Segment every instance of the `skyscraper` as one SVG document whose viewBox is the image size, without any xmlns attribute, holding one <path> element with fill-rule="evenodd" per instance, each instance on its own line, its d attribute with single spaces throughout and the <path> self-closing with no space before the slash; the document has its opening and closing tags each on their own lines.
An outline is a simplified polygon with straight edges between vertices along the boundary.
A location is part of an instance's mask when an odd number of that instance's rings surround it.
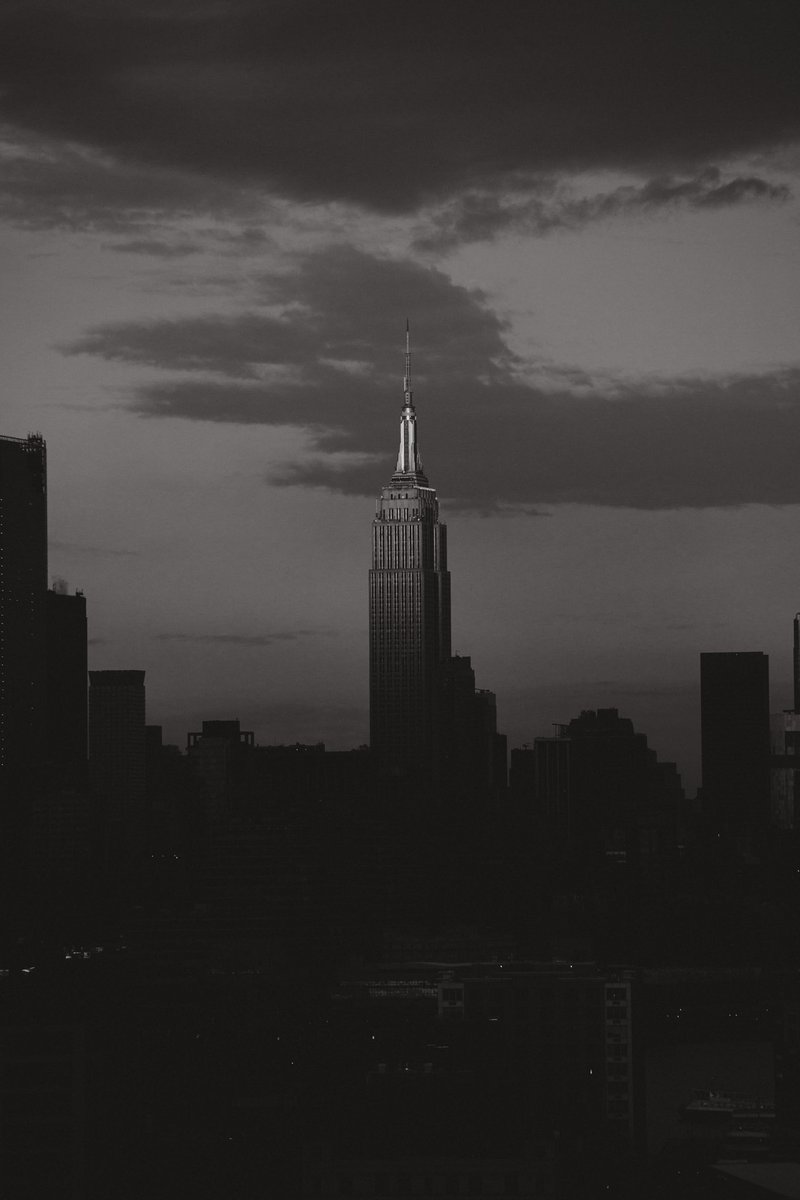
<svg viewBox="0 0 800 1200">
<path fill-rule="evenodd" d="M 62 580 L 46 593 L 47 709 L 46 734 L 46 757 L 55 769 L 61 782 L 85 784 L 88 758 L 87 657 L 87 625 L 86 600 L 82 592 L 68 593 Z"/>
<path fill-rule="evenodd" d="M 40 434 L 24 438 L 0 437 L 0 780 L 14 792 L 29 778 L 45 721 L 45 608 L 47 585 L 47 529 L 46 446 Z"/>
<path fill-rule="evenodd" d="M 450 658 L 450 584 L 446 555 L 446 527 L 439 522 L 437 495 L 425 475 L 417 439 L 416 415 L 411 387 L 409 336 L 407 327 L 403 402 L 397 467 L 389 483 L 382 489 L 373 523 L 372 566 L 369 576 L 370 604 L 370 731 L 372 751 L 381 770 L 417 783 L 430 779 L 435 742 L 434 729 L 435 691 L 440 665 Z"/>
</svg>

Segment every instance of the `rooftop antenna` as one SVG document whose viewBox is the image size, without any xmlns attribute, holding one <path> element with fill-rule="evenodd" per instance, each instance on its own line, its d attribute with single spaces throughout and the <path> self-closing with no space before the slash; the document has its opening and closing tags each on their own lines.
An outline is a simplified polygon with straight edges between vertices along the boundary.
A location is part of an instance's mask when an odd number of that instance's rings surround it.
<svg viewBox="0 0 800 1200">
<path fill-rule="evenodd" d="M 404 381 L 404 385 L 405 405 L 408 407 L 413 406 L 411 383 L 410 353 L 410 332 L 409 321 L 407 317 L 406 324 L 405 366 Z"/>
</svg>

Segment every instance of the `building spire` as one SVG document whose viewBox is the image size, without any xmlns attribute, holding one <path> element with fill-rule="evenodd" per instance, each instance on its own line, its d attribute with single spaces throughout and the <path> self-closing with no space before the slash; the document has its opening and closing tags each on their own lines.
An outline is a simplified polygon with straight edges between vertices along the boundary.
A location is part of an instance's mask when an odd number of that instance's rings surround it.
<svg viewBox="0 0 800 1200">
<path fill-rule="evenodd" d="M 409 321 L 407 317 L 406 324 L 405 363 L 404 384 L 404 389 L 405 405 L 413 407 L 413 396 L 411 388 L 410 347 L 410 330 Z"/>
<path fill-rule="evenodd" d="M 416 417 L 411 386 L 410 345 L 410 326 L 407 318 L 406 327 L 404 390 L 404 402 L 401 419 L 400 446 L 393 482 L 405 482 L 427 486 L 427 480 L 425 476 L 421 457 L 417 443 Z"/>
</svg>

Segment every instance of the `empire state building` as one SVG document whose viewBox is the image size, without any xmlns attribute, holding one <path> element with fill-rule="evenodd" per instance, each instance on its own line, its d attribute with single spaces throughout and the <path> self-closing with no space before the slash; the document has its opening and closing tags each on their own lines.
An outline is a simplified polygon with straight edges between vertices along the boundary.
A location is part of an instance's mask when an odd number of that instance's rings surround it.
<svg viewBox="0 0 800 1200">
<path fill-rule="evenodd" d="M 435 748 L 436 690 L 441 664 L 450 659 L 450 583 L 446 554 L 446 527 L 439 522 L 437 495 L 425 475 L 418 444 L 416 415 L 411 388 L 409 338 L 407 326 L 404 389 L 397 467 L 389 483 L 382 488 L 373 525 L 370 578 L 370 744 L 380 769 L 413 782 L 429 780 Z"/>
</svg>

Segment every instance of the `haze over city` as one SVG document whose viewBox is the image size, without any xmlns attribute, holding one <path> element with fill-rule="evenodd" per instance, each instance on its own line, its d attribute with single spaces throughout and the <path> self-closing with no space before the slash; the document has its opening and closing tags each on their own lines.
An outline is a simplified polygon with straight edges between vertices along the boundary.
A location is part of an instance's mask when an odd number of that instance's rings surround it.
<svg viewBox="0 0 800 1200">
<path fill-rule="evenodd" d="M 516 746 L 587 707 L 615 706 L 697 785 L 699 652 L 761 649 L 771 654 L 773 708 L 790 704 L 791 618 L 800 605 L 795 543 L 798 518 L 798 140 L 800 80 L 782 3 L 617 6 L 546 3 L 489 13 L 482 5 L 36 3 L 0 11 L 1 146 L 3 433 L 43 432 L 48 446 L 50 572 L 87 593 L 93 669 L 144 668 L 150 719 L 179 744 L 202 717 L 237 717 L 263 741 L 318 741 L 345 748 L 368 740 L 366 577 L 373 501 L 395 465 L 406 317 L 411 319 L 414 387 L 424 462 L 450 530 L 454 651 L 471 655 L 481 684 L 497 692 L 499 724 Z"/>
</svg>

